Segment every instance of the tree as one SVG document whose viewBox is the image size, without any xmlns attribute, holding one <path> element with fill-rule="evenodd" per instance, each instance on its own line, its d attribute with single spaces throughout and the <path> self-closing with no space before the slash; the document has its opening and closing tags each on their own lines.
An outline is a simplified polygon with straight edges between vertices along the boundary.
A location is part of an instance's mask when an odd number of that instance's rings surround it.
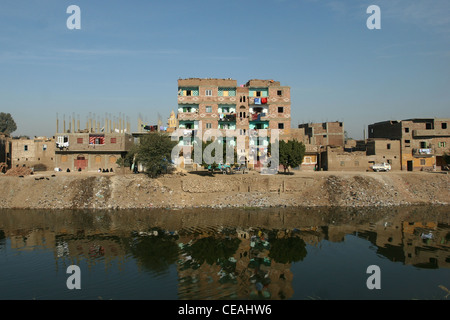
<svg viewBox="0 0 450 320">
<path fill-rule="evenodd" d="M 141 138 L 140 143 L 137 149 L 136 160 L 144 166 L 146 172 L 150 177 L 155 178 L 162 174 L 164 172 L 169 172 L 173 167 L 171 160 L 171 155 L 172 149 L 176 146 L 177 142 L 171 140 L 170 136 L 164 133 L 156 132 L 147 134 Z"/>
<path fill-rule="evenodd" d="M 306 245 L 304 241 L 300 238 L 296 237 L 289 237 L 287 238 L 277 238 L 271 241 L 270 240 L 271 249 L 270 247 L 269 257 L 273 259 L 276 262 L 284 264 L 301 261 L 305 258 L 307 254 Z"/>
<path fill-rule="evenodd" d="M 0 115 L 0 133 L 10 134 L 16 130 L 17 128 L 17 126 L 15 122 L 10 113 L 5 113 L 1 112 Z"/>
<path fill-rule="evenodd" d="M 305 145 L 301 142 L 295 140 L 290 140 L 286 142 L 284 141 L 279 141 L 279 163 L 284 167 L 284 172 L 289 171 L 289 167 L 294 168 L 299 166 L 303 161 L 304 156 L 306 149 Z"/>
<path fill-rule="evenodd" d="M 116 162 L 120 167 L 131 167 L 133 163 L 134 158 L 138 151 L 139 146 L 137 145 L 133 145 L 124 157 L 118 158 Z"/>
</svg>

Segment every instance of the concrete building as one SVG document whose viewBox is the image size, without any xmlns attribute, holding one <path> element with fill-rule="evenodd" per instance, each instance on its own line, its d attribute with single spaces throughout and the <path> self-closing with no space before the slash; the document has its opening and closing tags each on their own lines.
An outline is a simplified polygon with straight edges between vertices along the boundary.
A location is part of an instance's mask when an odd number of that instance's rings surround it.
<svg viewBox="0 0 450 320">
<path fill-rule="evenodd" d="M 40 137 L 36 137 L 32 139 L 25 138 L 11 139 L 11 167 L 22 167 L 33 168 L 34 171 L 49 171 L 54 169 L 55 157 L 55 138 Z"/>
<path fill-rule="evenodd" d="M 410 171 L 417 170 L 430 170 L 435 168 L 439 170 L 445 163 L 443 155 L 450 152 L 450 128 L 449 130 L 450 118 L 441 119 L 437 118 L 417 118 L 398 121 L 387 121 L 376 123 L 369 125 L 369 138 L 385 138 L 398 140 L 400 144 L 401 169 Z"/>
<path fill-rule="evenodd" d="M 89 118 L 86 129 L 80 131 L 79 124 L 75 132 L 71 132 L 71 129 L 56 133 L 55 167 L 62 169 L 64 171 L 68 169 L 72 171 L 98 171 L 98 169 L 111 169 L 115 170 L 119 167 L 116 162 L 120 158 L 125 156 L 132 146 L 134 142 L 130 130 L 130 125 L 121 120 L 112 122 L 107 119 L 105 121 L 105 125 L 100 128 L 101 124 Z M 75 124 L 71 125 L 75 130 Z"/>
<path fill-rule="evenodd" d="M 223 136 L 232 129 L 236 135 L 245 136 L 244 142 L 237 145 L 238 138 L 232 144 L 236 146 L 239 160 L 245 159 L 257 164 L 267 149 L 269 138 L 265 139 L 252 138 L 259 129 L 279 129 L 280 136 L 288 134 L 291 124 L 291 106 L 290 87 L 281 85 L 279 81 L 250 79 L 246 84 L 238 86 L 236 80 L 230 79 L 191 78 L 178 80 L 178 111 L 177 115 L 178 129 L 186 129 L 186 134 L 192 136 L 192 140 L 184 139 L 183 144 L 191 145 L 194 140 L 195 130 L 200 130 L 204 133 L 211 129 L 219 129 Z"/>
</svg>

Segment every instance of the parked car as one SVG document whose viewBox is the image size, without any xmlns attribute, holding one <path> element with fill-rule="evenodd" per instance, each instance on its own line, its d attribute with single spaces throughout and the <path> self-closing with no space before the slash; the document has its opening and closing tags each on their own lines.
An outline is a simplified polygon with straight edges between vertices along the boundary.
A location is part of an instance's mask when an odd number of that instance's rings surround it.
<svg viewBox="0 0 450 320">
<path fill-rule="evenodd" d="M 386 172 L 391 170 L 391 165 L 388 163 L 382 162 L 384 163 L 377 164 L 373 164 L 375 165 L 371 166 L 372 170 L 376 172 L 383 171 L 385 171 Z"/>
<path fill-rule="evenodd" d="M 214 173 L 215 170 L 219 170 L 220 171 L 224 174 L 230 174 L 232 173 L 232 169 L 230 165 L 226 164 L 218 164 L 217 167 L 213 168 L 210 164 L 207 169 L 211 172 Z"/>
</svg>

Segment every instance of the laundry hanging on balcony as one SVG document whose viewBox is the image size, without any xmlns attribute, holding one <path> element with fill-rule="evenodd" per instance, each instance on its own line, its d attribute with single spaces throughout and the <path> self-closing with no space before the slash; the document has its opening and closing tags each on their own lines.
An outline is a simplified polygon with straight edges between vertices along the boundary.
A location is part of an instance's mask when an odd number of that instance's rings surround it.
<svg viewBox="0 0 450 320">
<path fill-rule="evenodd" d="M 261 98 L 261 104 L 267 104 L 267 98 Z"/>
<path fill-rule="evenodd" d="M 260 105 L 261 103 L 261 98 L 255 98 L 254 100 L 254 104 Z"/>
</svg>

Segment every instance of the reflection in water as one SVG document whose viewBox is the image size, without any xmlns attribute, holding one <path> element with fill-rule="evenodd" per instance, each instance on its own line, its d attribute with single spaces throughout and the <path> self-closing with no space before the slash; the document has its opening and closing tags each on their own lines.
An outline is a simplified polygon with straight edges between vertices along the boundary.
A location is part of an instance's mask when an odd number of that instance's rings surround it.
<svg viewBox="0 0 450 320">
<path fill-rule="evenodd" d="M 308 249 L 319 248 L 323 242 L 342 243 L 348 234 L 369 241 L 378 255 L 390 261 L 425 269 L 450 268 L 450 233 L 448 207 L 437 207 L 432 210 L 428 208 L 399 208 L 363 210 L 299 209 L 237 210 L 210 211 L 206 210 L 161 211 L 58 211 L 52 212 L 17 210 L 0 210 L 0 255 L 12 249 L 17 252 L 28 252 L 38 249 L 51 250 L 56 262 L 66 266 L 83 262 L 91 269 L 102 263 L 106 269 L 114 267 L 122 273 L 126 264 L 135 263 L 140 271 L 152 277 L 159 277 L 170 274 L 171 268 L 176 267 L 178 291 L 173 298 L 186 299 L 290 299 L 295 293 L 293 265 L 302 263 L 308 256 Z"/>
</svg>

